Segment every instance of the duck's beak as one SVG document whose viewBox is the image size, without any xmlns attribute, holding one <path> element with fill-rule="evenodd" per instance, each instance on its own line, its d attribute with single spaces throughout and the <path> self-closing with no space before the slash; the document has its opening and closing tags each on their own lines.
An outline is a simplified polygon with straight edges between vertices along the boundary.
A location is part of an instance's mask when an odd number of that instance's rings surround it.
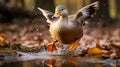
<svg viewBox="0 0 120 67">
<path fill-rule="evenodd" d="M 55 11 L 55 13 L 53 17 L 59 17 L 60 15 L 60 11 Z"/>
</svg>

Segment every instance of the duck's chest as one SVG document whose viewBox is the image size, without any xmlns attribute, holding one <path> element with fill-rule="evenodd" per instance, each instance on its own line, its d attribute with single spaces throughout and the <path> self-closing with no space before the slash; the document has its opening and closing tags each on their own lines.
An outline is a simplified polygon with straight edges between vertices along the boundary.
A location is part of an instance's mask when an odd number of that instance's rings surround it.
<svg viewBox="0 0 120 67">
<path fill-rule="evenodd" d="M 60 23 L 55 23 L 51 25 L 49 30 L 53 38 L 60 40 L 65 39 L 71 36 L 71 37 L 75 38 L 73 37 L 76 37 L 76 33 L 77 35 L 76 30 L 77 29 L 76 26 L 69 24 L 66 22 L 62 22 Z"/>
<path fill-rule="evenodd" d="M 70 29 L 68 24 L 66 23 L 60 22 L 62 23 L 52 23 L 54 24 L 50 25 L 50 29 L 49 30 L 51 34 L 59 34 L 65 32 L 66 32 Z"/>
</svg>

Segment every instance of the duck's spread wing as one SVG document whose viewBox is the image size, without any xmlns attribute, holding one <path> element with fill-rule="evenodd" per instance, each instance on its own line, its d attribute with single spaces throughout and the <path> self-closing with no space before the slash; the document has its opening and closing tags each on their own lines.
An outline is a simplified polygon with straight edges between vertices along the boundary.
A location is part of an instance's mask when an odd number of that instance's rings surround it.
<svg viewBox="0 0 120 67">
<path fill-rule="evenodd" d="M 38 7 L 38 11 L 39 9 L 47 20 L 48 23 L 51 23 L 53 19 L 52 20 L 52 16 L 55 14 L 51 12 L 40 8 L 41 7 Z"/>
<path fill-rule="evenodd" d="M 99 2 L 98 1 L 91 4 L 86 6 L 79 10 L 78 11 L 75 15 L 75 18 L 80 22 L 82 22 L 90 18 L 90 17 L 94 17 L 93 16 L 99 8 Z"/>
</svg>

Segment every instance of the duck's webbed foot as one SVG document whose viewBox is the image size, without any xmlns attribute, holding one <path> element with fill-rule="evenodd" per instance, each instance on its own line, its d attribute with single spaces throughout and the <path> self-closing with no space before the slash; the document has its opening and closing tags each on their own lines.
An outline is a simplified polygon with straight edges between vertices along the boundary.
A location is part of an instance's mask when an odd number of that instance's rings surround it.
<svg viewBox="0 0 120 67">
<path fill-rule="evenodd" d="M 46 46 L 48 51 L 52 52 L 57 50 L 55 44 L 57 41 L 56 40 L 54 41 L 51 43 L 50 43 Z"/>
<path fill-rule="evenodd" d="M 78 39 L 77 41 L 76 41 L 71 44 L 70 44 L 69 48 L 70 50 L 74 50 L 78 47 L 79 41 Z"/>
</svg>

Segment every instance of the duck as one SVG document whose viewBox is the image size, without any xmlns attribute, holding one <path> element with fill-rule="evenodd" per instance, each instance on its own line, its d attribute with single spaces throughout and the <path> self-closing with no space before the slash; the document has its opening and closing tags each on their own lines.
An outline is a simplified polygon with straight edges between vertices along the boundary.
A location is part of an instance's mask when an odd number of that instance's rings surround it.
<svg viewBox="0 0 120 67">
<path fill-rule="evenodd" d="M 66 7 L 63 5 L 58 5 L 55 9 L 55 13 L 51 12 L 52 11 L 45 10 L 39 7 L 38 6 L 38 10 L 40 10 L 45 18 L 46 18 L 48 23 L 49 23 L 50 29 L 49 27 L 49 31 L 53 39 L 53 42 L 49 43 L 46 47 L 47 47 L 47 50 L 52 52 L 57 50 L 56 46 L 55 45 L 56 42 L 58 42 L 62 44 L 69 44 L 69 47 L 67 47 L 71 50 L 75 50 L 78 47 L 80 39 L 83 37 L 83 29 L 84 25 L 86 25 L 85 21 L 94 16 L 99 8 L 99 2 L 97 1 L 84 7 L 79 10 L 75 13 L 74 14 L 68 15 L 68 11 Z"/>
</svg>

